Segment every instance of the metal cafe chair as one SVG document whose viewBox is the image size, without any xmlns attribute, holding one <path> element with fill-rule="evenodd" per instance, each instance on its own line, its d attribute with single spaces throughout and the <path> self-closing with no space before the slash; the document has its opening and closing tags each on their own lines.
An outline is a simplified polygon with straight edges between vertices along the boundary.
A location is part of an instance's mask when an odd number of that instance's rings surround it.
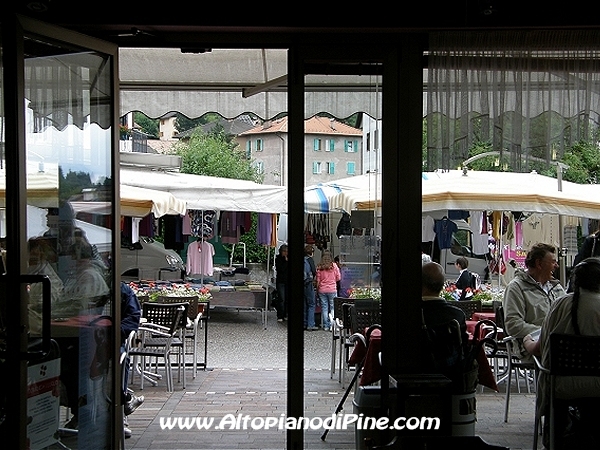
<svg viewBox="0 0 600 450">
<path fill-rule="evenodd" d="M 341 382 L 341 360 L 344 349 L 344 339 L 347 339 L 349 335 L 349 323 L 346 324 L 346 329 L 344 326 L 344 316 L 343 303 L 346 303 L 352 300 L 344 297 L 334 297 L 334 310 L 329 312 L 329 317 L 332 328 L 331 351 L 331 356 L 330 379 L 333 379 L 336 369 L 336 360 L 339 356 L 337 354 L 339 350 L 340 366 L 340 371 L 338 374 L 339 381 Z"/>
<path fill-rule="evenodd" d="M 181 319 L 187 310 L 187 303 L 176 303 L 166 304 L 146 302 L 142 304 L 142 317 L 146 320 L 140 324 L 138 331 L 141 337 L 139 345 L 130 349 L 129 353 L 134 361 L 134 367 L 141 375 L 140 389 L 143 390 L 144 378 L 156 385 L 158 379 L 163 378 L 158 372 L 158 359 L 162 359 L 165 367 L 167 387 L 168 393 L 173 391 L 171 354 L 178 344 L 183 346 L 180 337 Z M 151 372 L 147 370 L 146 357 L 156 360 L 156 372 Z M 142 361 L 136 364 L 138 358 Z"/>
<path fill-rule="evenodd" d="M 451 303 L 453 306 L 457 306 L 465 312 L 466 320 L 471 320 L 473 313 L 482 311 L 482 305 L 481 300 L 461 300 Z"/>
<path fill-rule="evenodd" d="M 186 345 L 186 353 L 193 355 L 192 370 L 192 378 L 195 379 L 197 374 L 197 369 L 199 365 L 206 369 L 207 347 L 207 324 L 203 327 L 203 322 L 207 322 L 208 318 L 209 306 L 208 302 L 203 302 L 201 307 L 199 307 L 200 303 L 197 296 L 187 296 L 183 297 L 169 296 L 161 296 L 157 299 L 159 303 L 189 303 L 185 319 L 185 323 L 182 323 L 182 335 L 193 345 L 191 353 Z M 204 327 L 204 360 L 199 364 L 197 355 L 200 331 Z"/>
<path fill-rule="evenodd" d="M 548 367 L 542 365 L 539 359 L 535 357 L 535 363 L 540 372 L 546 374 L 549 378 L 550 387 L 549 392 L 549 407 L 547 420 L 549 420 L 549 450 L 554 450 L 556 446 L 555 413 L 556 402 L 558 398 L 556 387 L 556 378 L 560 376 L 575 377 L 583 376 L 594 377 L 600 377 L 600 341 L 600 336 L 588 336 L 553 333 L 550 336 L 550 358 Z M 540 396 L 539 391 L 536 397 L 536 410 L 534 424 L 534 444 L 532 448 L 536 449 L 541 419 L 537 406 Z"/>
</svg>

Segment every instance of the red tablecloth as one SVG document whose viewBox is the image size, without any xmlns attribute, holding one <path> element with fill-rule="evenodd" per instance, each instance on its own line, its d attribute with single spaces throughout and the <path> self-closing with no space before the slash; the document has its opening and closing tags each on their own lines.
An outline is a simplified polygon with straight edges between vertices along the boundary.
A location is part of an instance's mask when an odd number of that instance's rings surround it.
<svg viewBox="0 0 600 450">
<path fill-rule="evenodd" d="M 363 345 L 362 341 L 357 341 L 350 358 L 349 362 L 351 365 L 360 363 L 364 359 L 363 371 L 359 383 L 361 386 L 375 383 L 381 379 L 381 368 L 379 360 L 379 354 L 381 350 L 381 329 L 374 329 L 371 333 L 367 348 Z"/>
<path fill-rule="evenodd" d="M 382 379 L 381 366 L 379 360 L 379 354 L 381 350 L 381 330 L 375 329 L 372 333 L 366 349 L 361 341 L 357 341 L 349 360 L 349 364 L 358 364 L 364 359 L 363 371 L 359 383 L 360 386 L 372 384 Z M 498 392 L 496 381 L 483 347 L 477 356 L 479 367 L 478 371 L 479 375 L 479 384 Z M 474 322 L 472 326 L 473 331 L 477 322 Z M 474 321 L 467 321 L 467 327 L 469 327 L 469 323 Z"/>
</svg>

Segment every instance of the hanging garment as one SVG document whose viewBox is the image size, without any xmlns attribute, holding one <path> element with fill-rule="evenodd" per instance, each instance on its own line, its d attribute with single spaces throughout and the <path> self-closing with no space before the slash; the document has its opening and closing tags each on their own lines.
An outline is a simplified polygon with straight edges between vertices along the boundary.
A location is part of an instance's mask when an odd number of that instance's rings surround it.
<svg viewBox="0 0 600 450">
<path fill-rule="evenodd" d="M 338 223 L 337 227 L 336 232 L 337 237 L 339 238 L 344 235 L 352 235 L 351 217 L 348 213 L 344 212 Z M 432 225 L 433 228 L 433 222 Z"/>
<path fill-rule="evenodd" d="M 258 213 L 257 232 L 256 236 L 256 240 L 259 245 L 263 245 L 270 246 L 271 242 L 272 224 L 272 219 L 270 213 Z"/>
<path fill-rule="evenodd" d="M 190 216 L 191 222 L 191 235 L 195 237 L 204 237 L 210 240 L 215 234 L 215 223 L 216 211 L 210 210 L 191 210 L 187 212 Z"/>
<path fill-rule="evenodd" d="M 271 235 L 270 246 L 276 249 L 278 241 L 277 229 L 278 231 L 277 224 L 277 214 L 271 214 Z"/>
<path fill-rule="evenodd" d="M 243 214 L 235 212 L 224 211 L 220 213 L 219 226 L 219 234 L 220 234 L 222 243 L 235 244 L 240 241 L 241 230 L 243 226 Z"/>
<path fill-rule="evenodd" d="M 435 222 L 435 229 L 437 242 L 440 249 L 451 248 L 452 244 L 452 239 L 453 233 L 458 230 L 458 226 L 453 222 L 446 217 Z"/>
<path fill-rule="evenodd" d="M 472 232 L 472 250 L 474 254 L 479 255 L 483 255 L 489 253 L 488 241 L 489 237 L 486 230 L 485 235 L 481 231 L 483 228 L 482 223 L 485 223 L 483 211 L 470 211 L 470 228 Z"/>
<path fill-rule="evenodd" d="M 428 215 L 423 217 L 422 218 L 422 242 L 432 242 L 435 238 L 435 228 L 434 230 L 435 223 L 434 218 Z"/>
<path fill-rule="evenodd" d="M 205 276 L 210 276 L 212 277 L 214 270 L 213 258 L 215 254 L 214 246 L 209 242 L 202 240 L 198 240 L 189 244 L 187 251 L 186 270 L 188 275 L 197 274 Z"/>
<path fill-rule="evenodd" d="M 178 251 L 183 250 L 184 246 L 184 241 L 182 229 L 183 220 L 182 216 L 176 215 L 165 215 L 159 219 L 160 225 L 163 232 L 164 240 L 164 245 L 166 249 L 172 249 Z"/>
</svg>

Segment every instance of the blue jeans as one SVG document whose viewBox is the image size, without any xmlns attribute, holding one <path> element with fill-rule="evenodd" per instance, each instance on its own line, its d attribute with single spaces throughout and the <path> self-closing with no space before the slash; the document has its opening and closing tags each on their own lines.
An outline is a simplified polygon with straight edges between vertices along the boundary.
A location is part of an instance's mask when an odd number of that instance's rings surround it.
<svg viewBox="0 0 600 450">
<path fill-rule="evenodd" d="M 315 327 L 315 304 L 316 306 L 315 297 L 315 291 L 313 283 L 309 283 L 304 285 L 304 328 L 310 328 Z"/>
<path fill-rule="evenodd" d="M 334 306 L 334 299 L 337 294 L 335 291 L 330 293 L 318 293 L 319 297 L 321 306 L 321 315 L 324 328 L 331 328 L 332 325 L 329 318 L 329 313 L 333 312 Z"/>
<path fill-rule="evenodd" d="M 278 297 L 277 316 L 278 319 L 282 319 L 286 318 L 288 314 L 287 309 L 287 287 L 285 283 L 279 283 L 276 285 Z"/>
</svg>

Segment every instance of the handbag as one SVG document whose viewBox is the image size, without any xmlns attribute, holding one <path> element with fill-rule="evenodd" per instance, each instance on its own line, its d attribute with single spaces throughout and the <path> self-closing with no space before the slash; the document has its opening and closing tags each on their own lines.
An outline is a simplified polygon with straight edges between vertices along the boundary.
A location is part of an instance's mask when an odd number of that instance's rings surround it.
<svg viewBox="0 0 600 450">
<path fill-rule="evenodd" d="M 309 213 L 304 233 L 304 240 L 305 244 L 312 245 L 314 245 L 316 241 L 313 229 L 314 229 L 313 224 L 313 220 L 314 222 L 313 216 Z"/>
</svg>

